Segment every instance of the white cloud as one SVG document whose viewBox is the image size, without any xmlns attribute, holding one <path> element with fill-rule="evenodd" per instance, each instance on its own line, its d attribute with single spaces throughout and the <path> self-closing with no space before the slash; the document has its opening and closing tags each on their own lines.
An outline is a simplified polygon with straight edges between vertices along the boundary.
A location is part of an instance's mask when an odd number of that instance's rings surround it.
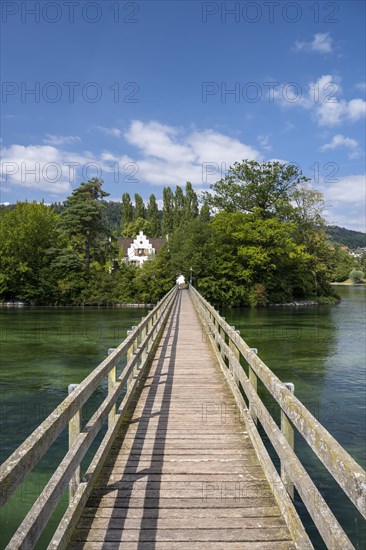
<svg viewBox="0 0 366 550">
<path fill-rule="evenodd" d="M 43 141 L 44 143 L 57 146 L 57 145 L 70 144 L 81 142 L 81 138 L 78 136 L 59 136 L 47 133 L 45 138 Z"/>
<path fill-rule="evenodd" d="M 71 191 L 72 185 L 95 176 L 101 177 L 102 171 L 107 169 L 103 159 L 98 160 L 90 151 L 79 154 L 63 150 L 50 145 L 32 145 L 26 146 L 16 144 L 1 149 L 2 158 L 0 174 L 2 183 L 24 187 L 58 195 L 65 195 Z"/>
<path fill-rule="evenodd" d="M 356 230 L 365 231 L 365 212 L 366 190 L 366 174 L 360 175 L 350 175 L 342 178 L 330 184 L 323 183 L 320 190 L 324 193 L 325 199 L 331 203 L 332 209 L 327 211 L 327 219 L 328 223 L 352 228 Z"/>
<path fill-rule="evenodd" d="M 319 126 L 337 126 L 346 122 L 355 122 L 365 117 L 366 113 L 366 101 L 359 98 L 352 99 L 348 101 L 340 98 L 342 91 L 339 78 L 333 75 L 322 75 L 317 81 L 309 83 L 305 91 L 297 84 L 297 90 L 289 90 L 284 86 L 282 91 L 278 89 L 275 90 L 274 98 L 284 107 L 290 108 L 296 106 L 301 107 L 312 112 L 312 116 Z"/>
<path fill-rule="evenodd" d="M 301 42 L 297 41 L 295 43 L 295 49 L 298 51 L 303 51 L 307 52 L 327 54 L 328 53 L 332 53 L 333 49 L 332 44 L 332 39 L 329 33 L 316 33 L 311 41 L 307 42 L 305 41 Z"/>
<path fill-rule="evenodd" d="M 194 131 L 186 135 L 182 130 L 153 121 L 146 123 L 135 119 L 125 134 L 125 139 L 140 150 L 142 154 L 142 159 L 136 159 L 139 169 L 139 179 L 146 182 L 159 185 L 180 185 L 187 180 L 197 185 L 202 185 L 216 181 L 222 177 L 223 171 L 236 161 L 246 158 L 254 160 L 258 160 L 262 157 L 258 151 L 234 138 L 212 130 Z"/>
<path fill-rule="evenodd" d="M 99 130 L 106 135 L 109 135 L 118 138 L 120 138 L 122 134 L 121 130 L 118 129 L 113 127 L 111 128 L 100 126 L 95 126 L 95 128 Z"/>
<path fill-rule="evenodd" d="M 361 154 L 358 143 L 355 139 L 343 136 L 342 134 L 338 134 L 332 137 L 332 141 L 328 143 L 321 146 L 320 150 L 323 151 L 332 150 L 343 147 L 350 150 L 349 158 L 358 158 Z"/>
</svg>

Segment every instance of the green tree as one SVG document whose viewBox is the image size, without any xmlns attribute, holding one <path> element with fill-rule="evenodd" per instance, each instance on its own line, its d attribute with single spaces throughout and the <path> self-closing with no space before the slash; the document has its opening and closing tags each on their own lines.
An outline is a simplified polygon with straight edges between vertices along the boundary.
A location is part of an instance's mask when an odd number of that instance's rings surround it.
<svg viewBox="0 0 366 550">
<path fill-rule="evenodd" d="M 199 211 L 197 194 L 193 189 L 191 182 L 187 182 L 186 185 L 184 201 L 184 219 L 189 220 L 194 218 L 198 216 Z"/>
<path fill-rule="evenodd" d="M 173 217 L 174 223 L 174 229 L 175 229 L 180 226 L 180 225 L 184 219 L 185 211 L 185 199 L 183 191 L 181 187 L 180 186 L 176 186 L 176 190 L 174 196 L 174 213 Z"/>
<path fill-rule="evenodd" d="M 198 282 L 198 287 L 211 302 L 229 305 L 248 305 L 264 304 L 268 302 L 284 302 L 299 298 L 306 298 L 319 295 L 329 291 L 325 284 L 321 285 L 323 268 L 317 257 L 308 253 L 303 245 L 297 243 L 294 238 L 295 223 L 285 222 L 275 217 L 264 220 L 253 214 L 231 213 L 222 212 L 215 216 L 209 224 L 212 232 L 208 245 L 207 260 L 203 275 Z"/>
<path fill-rule="evenodd" d="M 54 213 L 52 209 L 41 203 L 18 202 L 14 209 L 5 211 L 1 216 L 0 233 L 0 252 L 1 260 L 0 283 L 0 294 L 3 299 L 16 299 L 40 302 L 44 296 L 51 300 L 50 293 L 49 281 L 46 274 L 52 261 L 52 250 L 59 248 L 61 236 L 57 227 L 59 219 L 58 215 Z"/>
<path fill-rule="evenodd" d="M 310 180 L 303 176 L 300 169 L 296 166 L 283 164 L 277 161 L 269 161 L 261 164 L 255 161 L 243 160 L 241 163 L 237 162 L 231 167 L 225 177 L 211 186 L 214 193 L 203 192 L 204 201 L 212 208 L 228 212 L 256 213 L 259 218 L 266 219 L 275 215 L 283 217 L 287 215 L 290 207 L 291 193 L 300 185 Z"/>
<path fill-rule="evenodd" d="M 86 270 L 89 271 L 90 264 L 92 257 L 99 245 L 98 240 L 102 237 L 107 235 L 108 231 L 103 224 L 103 215 L 102 217 L 103 205 L 101 200 L 110 194 L 102 190 L 102 180 L 94 178 L 87 182 L 83 182 L 67 199 L 65 205 L 65 210 L 62 211 L 60 225 L 62 229 L 71 239 L 74 249 L 83 255 L 85 263 Z"/>
<path fill-rule="evenodd" d="M 143 266 L 137 270 L 134 282 L 134 288 L 135 294 L 138 298 L 139 302 L 144 303 L 155 303 L 165 295 L 172 287 L 176 280 L 171 267 L 171 254 L 166 244 L 161 248 L 156 256 L 144 262 Z"/>
<path fill-rule="evenodd" d="M 355 269 L 350 272 L 349 277 L 352 281 L 354 283 L 361 283 L 363 280 L 364 276 L 365 276 L 363 271 L 357 270 Z"/>
<path fill-rule="evenodd" d="M 200 210 L 200 214 L 199 215 L 202 221 L 208 222 L 210 219 L 211 218 L 210 213 L 210 209 L 208 205 L 207 204 L 203 204 Z"/>
<path fill-rule="evenodd" d="M 149 221 L 140 217 L 131 222 L 125 227 L 125 231 L 124 235 L 127 237 L 136 237 L 141 230 L 145 235 L 150 236 L 151 236 L 151 225 Z"/>
<path fill-rule="evenodd" d="M 190 275 L 190 269 L 192 267 L 195 283 L 203 276 L 210 261 L 208 246 L 209 239 L 211 233 L 209 225 L 199 217 L 183 222 L 179 227 L 175 228 L 169 239 L 169 248 L 171 255 L 171 262 L 172 270 L 175 276 L 183 274 L 188 282 Z"/>
<path fill-rule="evenodd" d="M 155 195 L 151 194 L 149 198 L 149 202 L 147 208 L 147 219 L 150 225 L 150 231 L 149 236 L 156 237 L 161 236 L 161 225 L 158 208 Z"/>
<path fill-rule="evenodd" d="M 136 193 L 134 197 L 135 197 L 135 203 L 134 218 L 135 220 L 140 218 L 145 219 L 146 217 L 145 206 L 142 198 L 140 195 Z"/>
<path fill-rule="evenodd" d="M 357 263 L 354 257 L 350 255 L 347 251 L 336 245 L 331 247 L 329 247 L 329 261 L 328 263 L 330 270 L 331 275 L 330 276 L 331 280 L 335 282 L 343 282 L 349 278 L 350 271 L 356 268 Z"/>
<path fill-rule="evenodd" d="M 169 235 L 173 231 L 174 221 L 174 196 L 170 187 L 163 188 L 163 202 L 162 225 L 162 232 L 164 236 Z"/>
<path fill-rule="evenodd" d="M 123 193 L 122 198 L 122 225 L 121 227 L 122 235 L 126 235 L 125 233 L 125 229 L 128 225 L 128 224 L 132 222 L 134 218 L 133 211 L 133 207 L 130 196 L 128 193 Z"/>
</svg>

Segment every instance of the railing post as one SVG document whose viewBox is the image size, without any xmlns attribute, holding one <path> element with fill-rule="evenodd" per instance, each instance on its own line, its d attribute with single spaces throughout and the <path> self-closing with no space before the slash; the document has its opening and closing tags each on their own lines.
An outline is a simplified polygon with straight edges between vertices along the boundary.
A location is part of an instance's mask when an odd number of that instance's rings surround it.
<svg viewBox="0 0 366 550">
<path fill-rule="evenodd" d="M 237 330 L 236 331 L 235 326 L 230 326 L 231 330 L 229 334 L 229 347 L 235 356 L 238 361 L 240 362 L 240 354 L 239 350 L 235 344 L 235 340 L 241 332 Z M 238 384 L 238 380 L 236 375 L 235 377 L 235 369 L 234 369 L 229 360 L 230 370 L 230 371 L 233 377 L 233 379 L 236 385 Z"/>
<path fill-rule="evenodd" d="M 290 446 L 293 451 L 294 449 L 294 430 L 290 421 L 285 413 L 281 409 L 281 430 L 283 434 Z M 289 495 L 292 500 L 294 500 L 294 485 L 291 480 L 286 471 L 286 470 L 281 461 L 281 478 Z M 295 389 L 295 388 L 293 383 L 283 383 L 293 394 Z"/>
<path fill-rule="evenodd" d="M 224 328 L 220 325 L 219 329 L 222 342 L 220 346 L 221 350 L 220 348 L 222 358 L 224 359 L 225 355 L 224 351 L 224 347 L 223 344 L 225 344 L 225 332 Z M 223 320 L 225 320 L 225 317 L 222 317 Z"/>
<path fill-rule="evenodd" d="M 148 353 L 148 348 L 146 343 L 141 359 L 141 363 L 140 368 L 141 368 L 147 357 Z M 147 324 L 142 328 L 141 335 L 141 344 L 145 339 L 147 335 Z M 146 317 L 141 317 L 142 322 L 145 318 Z"/>
<path fill-rule="evenodd" d="M 79 435 L 81 430 L 81 412 L 80 410 L 69 420 L 69 449 L 71 449 L 72 445 Z M 75 471 L 69 483 L 69 504 L 73 499 L 75 494 L 80 483 L 80 466 L 78 466 Z M 68 394 L 71 394 L 78 386 L 78 384 L 70 384 L 68 387 Z"/>
<path fill-rule="evenodd" d="M 128 348 L 126 356 L 127 356 L 127 365 L 135 351 L 136 347 L 136 343 L 135 339 L 129 348 Z M 133 370 L 127 380 L 127 393 L 129 389 L 131 382 L 133 378 Z M 136 327 L 132 327 L 132 329 L 128 330 L 127 331 L 127 335 L 131 334 Z"/>
<path fill-rule="evenodd" d="M 248 374 L 250 375 L 248 377 L 251 384 L 256 393 L 258 393 L 258 389 L 257 388 L 258 384 L 258 380 L 257 376 L 249 364 Z M 254 408 L 252 404 L 250 402 L 249 404 L 249 411 L 255 424 L 257 424 L 257 416 Z M 257 348 L 251 348 L 251 349 L 256 355 L 258 352 Z"/>
</svg>

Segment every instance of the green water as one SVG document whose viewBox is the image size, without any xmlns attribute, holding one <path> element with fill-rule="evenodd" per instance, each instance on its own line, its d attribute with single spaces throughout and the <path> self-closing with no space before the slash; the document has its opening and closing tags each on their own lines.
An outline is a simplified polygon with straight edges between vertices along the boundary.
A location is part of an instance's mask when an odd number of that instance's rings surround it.
<svg viewBox="0 0 366 550">
<path fill-rule="evenodd" d="M 74 309 L 28 308 L 16 309 L 0 309 L 1 350 L 0 403 L 0 427 L 1 439 L 0 458 L 2 463 L 67 395 L 68 384 L 81 382 L 106 356 L 108 348 L 117 346 L 126 336 L 126 330 L 139 323 L 148 310 L 138 308 L 96 308 Z M 64 431 L 0 513 L 0 548 L 5 548 L 9 539 L 47 482 L 55 467 L 63 457 L 68 444 L 66 431 Z M 37 545 L 38 549 L 46 548 L 49 537 L 55 528 L 67 504 L 67 495 L 65 494 L 55 513 L 50 525 Z M 83 408 L 83 422 L 91 416 L 106 394 L 106 388 L 103 384 Z M 83 466 L 84 471 L 96 445 L 87 456 Z M 101 432 L 96 442 L 100 441 L 105 432 Z"/>
<path fill-rule="evenodd" d="M 365 323 L 366 289 L 361 287 L 337 287 L 337 292 L 343 296 L 339 305 L 299 308 L 243 309 L 220 311 L 252 347 L 257 347 L 260 356 L 282 381 L 294 383 L 297 396 L 362 466 L 366 465 L 365 439 Z M 107 349 L 115 346 L 125 338 L 127 329 L 139 322 L 147 310 L 135 309 L 57 309 L 35 308 L 0 310 L 2 351 L 1 392 L 1 462 L 9 455 L 66 396 L 68 384 L 80 382 L 105 357 Z M 16 494 L 3 509 L 0 516 L 2 534 L 0 548 L 4 548 L 9 538 L 47 481 L 56 464 L 60 461 L 67 446 L 67 434 L 63 433 Z M 301 438 L 296 438 L 296 446 L 303 462 L 325 498 L 345 528 L 356 548 L 366 548 L 366 538 L 364 524 L 342 491 L 336 488 L 331 478 Z M 46 542 L 66 506 L 66 497 L 64 497 L 49 528 L 36 547 L 46 549 Z M 84 418 L 90 416 L 105 395 L 105 388 L 101 387 L 92 401 L 85 406 Z M 260 394 L 277 419 L 280 413 L 264 389 Z M 298 498 L 297 505 L 312 536 L 315 531 Z M 314 536 L 315 548 L 324 548 L 319 539 Z"/>
<path fill-rule="evenodd" d="M 365 383 L 366 287 L 337 286 L 336 290 L 343 300 L 336 305 L 311 306 L 302 308 L 286 307 L 257 309 L 221 310 L 220 314 L 238 330 L 250 346 L 258 348 L 258 354 L 282 381 L 294 383 L 296 395 L 362 467 L 366 468 L 366 410 Z M 361 549 L 366 548 L 365 522 L 344 493 L 336 485 L 331 477 L 301 437 L 296 435 L 295 446 L 302 461 L 325 499 L 351 539 L 355 547 Z M 326 548 L 315 534 L 315 530 L 298 497 L 297 506 L 314 540 L 316 548 Z M 279 409 L 265 388 L 260 387 L 258 392 L 279 423 Z"/>
</svg>

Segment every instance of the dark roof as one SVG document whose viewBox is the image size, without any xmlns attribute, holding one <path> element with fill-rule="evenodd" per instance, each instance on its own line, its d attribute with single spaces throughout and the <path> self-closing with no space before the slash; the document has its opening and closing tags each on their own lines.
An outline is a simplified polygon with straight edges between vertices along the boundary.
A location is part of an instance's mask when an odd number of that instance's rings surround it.
<svg viewBox="0 0 366 550">
<path fill-rule="evenodd" d="M 167 242 L 166 237 L 160 237 L 150 238 L 148 237 L 149 240 L 156 252 L 158 252 L 166 242 Z"/>
<path fill-rule="evenodd" d="M 125 249 L 127 253 L 127 251 L 128 247 L 132 244 L 134 239 L 133 238 L 125 237 L 119 237 L 118 240 L 119 247 Z"/>
</svg>

